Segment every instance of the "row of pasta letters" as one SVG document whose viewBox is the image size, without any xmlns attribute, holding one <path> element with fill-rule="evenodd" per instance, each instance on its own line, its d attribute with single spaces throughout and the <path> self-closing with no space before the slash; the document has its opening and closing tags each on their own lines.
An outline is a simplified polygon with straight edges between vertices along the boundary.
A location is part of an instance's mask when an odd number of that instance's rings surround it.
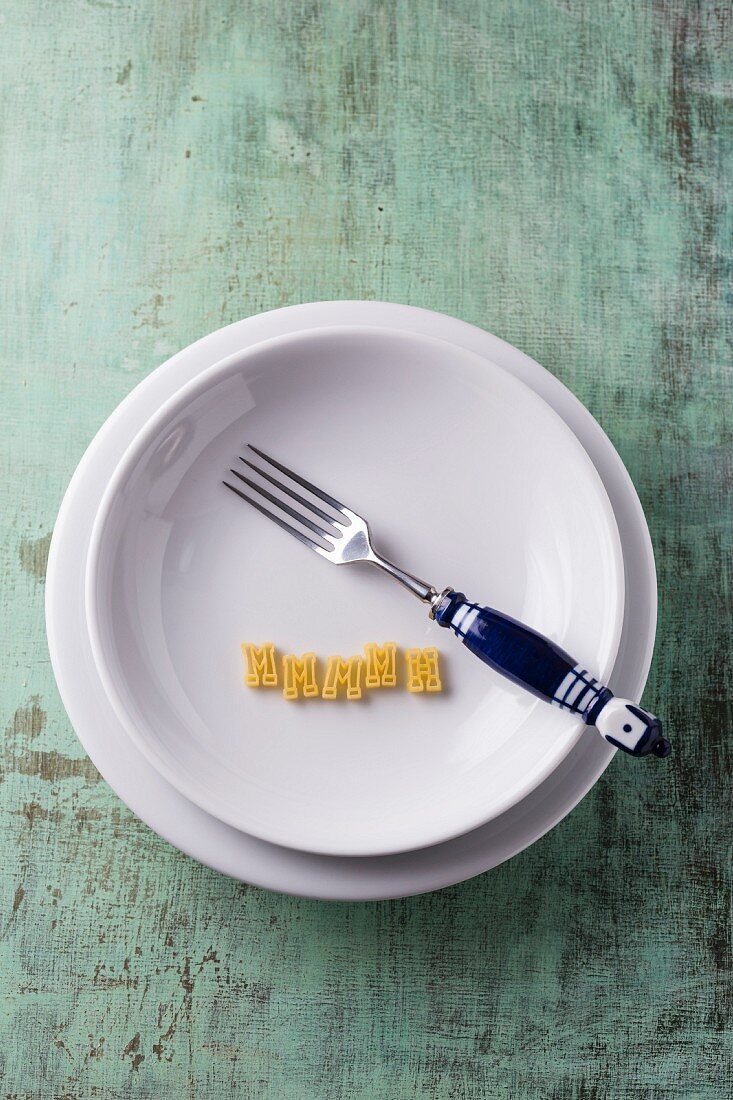
<svg viewBox="0 0 733 1100">
<path fill-rule="evenodd" d="M 351 701 L 362 699 L 364 689 L 396 688 L 402 683 L 411 693 L 436 693 L 442 691 L 438 652 L 435 647 L 407 648 L 401 659 L 396 642 L 366 643 L 363 654 L 344 657 L 338 655 L 330 656 L 322 663 L 314 652 L 278 656 L 274 643 L 266 642 L 258 646 L 245 641 L 241 646 L 245 664 L 244 681 L 249 688 L 282 688 L 283 698 L 290 700 L 317 698 L 332 700 L 342 696 Z"/>
</svg>

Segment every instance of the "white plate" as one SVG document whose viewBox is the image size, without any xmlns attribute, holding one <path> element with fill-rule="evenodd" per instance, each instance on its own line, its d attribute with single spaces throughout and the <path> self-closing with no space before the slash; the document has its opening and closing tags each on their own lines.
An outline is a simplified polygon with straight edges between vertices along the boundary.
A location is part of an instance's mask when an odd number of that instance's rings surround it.
<svg viewBox="0 0 733 1100">
<path fill-rule="evenodd" d="M 220 482 L 248 438 L 370 518 L 377 541 L 388 555 L 444 587 L 448 583 L 537 627 L 602 679 L 610 673 L 617 650 L 623 614 L 623 566 L 616 522 L 602 482 L 584 449 L 562 419 L 528 387 L 484 358 L 431 337 L 357 326 L 285 335 L 234 354 L 183 388 L 152 417 L 129 447 L 109 483 L 93 530 L 87 566 L 87 607 L 93 651 L 105 688 L 130 737 L 166 778 L 194 803 L 242 831 L 288 847 L 335 855 L 381 855 L 442 842 L 504 812 L 537 786 L 565 757 L 584 729 L 581 719 L 558 711 L 494 673 L 427 618 L 427 611 L 386 577 L 363 564 L 336 570 L 228 492 Z M 366 692 L 361 702 L 284 701 L 281 691 L 254 691 L 243 686 L 241 642 L 270 640 L 283 652 L 360 653 L 366 641 L 395 640 L 399 647 L 438 644 L 445 692 L 415 697 L 403 688 Z"/>
<path fill-rule="evenodd" d="M 650 539 L 638 498 L 617 453 L 589 413 L 565 387 L 527 356 L 487 333 L 450 317 L 409 307 L 378 303 L 336 302 L 296 306 L 253 317 L 216 332 L 190 346 L 149 376 L 119 407 L 89 447 L 72 480 L 57 519 L 49 562 L 46 607 L 51 658 L 64 704 L 83 746 L 114 790 L 139 817 L 171 843 L 198 860 L 233 877 L 274 890 L 325 899 L 361 900 L 402 896 L 440 888 L 488 870 L 530 845 L 563 818 L 591 787 L 615 753 L 600 737 L 584 736 L 555 772 L 526 799 L 487 825 L 441 845 L 396 856 L 357 859 L 311 855 L 268 844 L 229 827 L 192 804 L 167 783 L 130 742 L 110 706 L 94 667 L 85 621 L 84 574 L 91 527 L 107 481 L 133 436 L 160 405 L 185 383 L 225 355 L 278 334 L 331 324 L 386 325 L 439 336 L 486 356 L 533 387 L 569 424 L 595 462 L 613 506 L 622 540 L 626 583 L 624 626 L 619 651 L 609 683 L 618 694 L 640 698 L 651 659 L 656 619 L 656 581 Z"/>
</svg>

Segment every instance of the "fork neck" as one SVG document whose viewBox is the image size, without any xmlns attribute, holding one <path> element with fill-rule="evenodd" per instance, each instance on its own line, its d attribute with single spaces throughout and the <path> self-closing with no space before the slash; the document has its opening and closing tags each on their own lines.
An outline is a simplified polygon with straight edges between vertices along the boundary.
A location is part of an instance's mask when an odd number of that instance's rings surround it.
<svg viewBox="0 0 733 1100">
<path fill-rule="evenodd" d="M 415 596 L 423 602 L 432 604 L 437 599 L 438 594 L 435 588 L 415 576 L 408 573 L 387 559 L 373 551 L 368 560 L 396 580 Z"/>
</svg>

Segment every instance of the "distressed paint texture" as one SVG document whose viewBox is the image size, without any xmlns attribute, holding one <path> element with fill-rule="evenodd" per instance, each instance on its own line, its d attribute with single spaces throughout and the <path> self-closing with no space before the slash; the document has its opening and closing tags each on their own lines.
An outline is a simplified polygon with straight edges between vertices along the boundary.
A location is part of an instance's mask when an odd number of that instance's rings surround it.
<svg viewBox="0 0 733 1100">
<path fill-rule="evenodd" d="M 0 1098 L 256 1098 L 264 1100 L 539 1097 L 563 1100 L 730 1097 L 730 1067 L 731 517 L 731 8 L 708 0 L 493 0 L 350 0 L 0 0 L 2 154 L 0 161 L 0 447 L 2 451 L 2 746 L 0 764 Z M 304 300 L 341 297 L 389 299 L 443 310 L 484 326 L 532 354 L 567 383 L 602 422 L 628 465 L 648 514 L 658 561 L 661 595 L 659 645 L 645 701 L 666 717 L 678 752 L 666 765 L 617 760 L 583 804 L 551 835 L 494 873 L 434 895 L 387 904 L 323 904 L 280 897 L 227 880 L 169 848 L 125 809 L 83 756 L 56 693 L 43 632 L 43 576 L 48 539 L 63 490 L 92 433 L 130 388 L 173 351 L 213 328 L 257 311 Z"/>
</svg>

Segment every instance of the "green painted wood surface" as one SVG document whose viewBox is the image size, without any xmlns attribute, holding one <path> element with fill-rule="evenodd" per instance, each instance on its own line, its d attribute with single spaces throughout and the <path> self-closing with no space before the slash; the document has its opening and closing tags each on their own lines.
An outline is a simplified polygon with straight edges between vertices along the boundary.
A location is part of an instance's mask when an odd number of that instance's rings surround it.
<svg viewBox="0 0 733 1100">
<path fill-rule="evenodd" d="M 0 1096 L 8 1098 L 264 1098 L 268 1100 L 536 1097 L 570 1100 L 730 1097 L 731 485 L 731 7 L 715 2 L 544 0 L 352 0 L 1 0 L 0 314 L 2 492 L 2 709 L 0 911 Z M 254 312 L 303 300 L 340 297 L 389 299 L 444 310 L 486 327 L 532 354 L 567 383 L 602 422 L 629 467 L 649 516 L 660 578 L 660 640 L 645 701 L 667 718 L 678 752 L 665 766 L 617 760 L 584 803 L 546 839 L 494 873 L 434 895 L 388 904 L 323 904 L 277 896 L 227 880 L 173 850 L 129 814 L 84 757 L 57 696 L 43 633 L 43 579 L 49 536 L 64 487 L 93 432 L 130 388 L 173 351 L 213 328 Z"/>
</svg>

